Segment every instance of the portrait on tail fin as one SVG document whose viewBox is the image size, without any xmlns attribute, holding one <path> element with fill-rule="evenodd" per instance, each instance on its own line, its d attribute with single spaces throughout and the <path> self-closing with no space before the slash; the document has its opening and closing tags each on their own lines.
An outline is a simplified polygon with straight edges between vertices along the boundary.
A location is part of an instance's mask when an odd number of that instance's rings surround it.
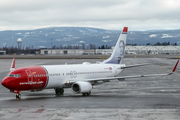
<svg viewBox="0 0 180 120">
<path fill-rule="evenodd" d="M 109 64 L 123 64 L 123 60 L 125 51 L 125 47 L 126 43 L 127 35 L 128 28 L 126 27 L 125 26 L 121 34 L 120 35 L 115 47 L 112 54 L 109 59 L 106 60 L 102 63 Z"/>
</svg>

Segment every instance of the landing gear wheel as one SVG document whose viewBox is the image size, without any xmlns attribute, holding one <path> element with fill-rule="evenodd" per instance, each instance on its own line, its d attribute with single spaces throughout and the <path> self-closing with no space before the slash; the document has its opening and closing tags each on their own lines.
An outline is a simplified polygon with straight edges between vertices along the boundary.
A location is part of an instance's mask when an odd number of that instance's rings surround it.
<svg viewBox="0 0 180 120">
<path fill-rule="evenodd" d="M 62 95 L 64 93 L 64 89 L 62 88 L 56 88 L 55 91 L 56 95 Z"/>
<path fill-rule="evenodd" d="M 60 94 L 63 94 L 64 93 L 64 89 L 62 87 L 60 90 Z"/>
<path fill-rule="evenodd" d="M 92 93 L 90 92 L 88 93 L 82 93 L 83 96 L 88 96 Z"/>
<path fill-rule="evenodd" d="M 21 98 L 21 94 L 16 94 L 16 98 L 19 99 Z"/>
<path fill-rule="evenodd" d="M 92 93 L 90 92 L 86 94 L 88 95 L 88 96 Z"/>
</svg>

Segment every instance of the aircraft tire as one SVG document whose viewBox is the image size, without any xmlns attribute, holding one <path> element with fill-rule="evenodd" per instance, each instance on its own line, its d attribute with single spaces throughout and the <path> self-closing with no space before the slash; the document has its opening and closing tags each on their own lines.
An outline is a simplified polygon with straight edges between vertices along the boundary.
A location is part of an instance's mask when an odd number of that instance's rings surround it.
<svg viewBox="0 0 180 120">
<path fill-rule="evenodd" d="M 60 88 L 60 94 L 64 94 L 64 89 L 62 88 Z"/>
<path fill-rule="evenodd" d="M 88 95 L 86 96 L 88 96 L 92 93 L 90 92 L 86 94 Z"/>
<path fill-rule="evenodd" d="M 59 95 L 64 93 L 64 89 L 62 88 L 56 88 L 55 91 L 56 95 Z"/>
<path fill-rule="evenodd" d="M 19 99 L 21 98 L 21 94 L 16 94 L 16 98 Z"/>
<path fill-rule="evenodd" d="M 88 93 L 82 93 L 83 96 L 88 96 L 92 93 L 90 92 Z"/>
</svg>

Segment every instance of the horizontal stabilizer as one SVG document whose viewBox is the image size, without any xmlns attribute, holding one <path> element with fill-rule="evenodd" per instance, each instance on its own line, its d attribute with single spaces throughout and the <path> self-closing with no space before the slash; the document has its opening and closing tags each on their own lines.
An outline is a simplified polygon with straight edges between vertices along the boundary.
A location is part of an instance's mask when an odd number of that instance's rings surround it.
<svg viewBox="0 0 180 120">
<path fill-rule="evenodd" d="M 132 65 L 121 67 L 121 69 L 123 69 L 128 68 L 141 66 L 150 65 L 150 63 L 146 63 L 142 64 L 138 64 Z"/>
</svg>

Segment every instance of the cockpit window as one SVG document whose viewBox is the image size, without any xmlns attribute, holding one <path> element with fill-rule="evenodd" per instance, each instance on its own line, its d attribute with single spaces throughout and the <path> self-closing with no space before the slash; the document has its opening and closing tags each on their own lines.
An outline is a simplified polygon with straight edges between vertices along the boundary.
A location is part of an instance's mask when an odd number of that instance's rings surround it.
<svg viewBox="0 0 180 120">
<path fill-rule="evenodd" d="M 8 74 L 7 77 L 16 77 L 16 78 L 20 77 L 20 74 Z"/>
</svg>

